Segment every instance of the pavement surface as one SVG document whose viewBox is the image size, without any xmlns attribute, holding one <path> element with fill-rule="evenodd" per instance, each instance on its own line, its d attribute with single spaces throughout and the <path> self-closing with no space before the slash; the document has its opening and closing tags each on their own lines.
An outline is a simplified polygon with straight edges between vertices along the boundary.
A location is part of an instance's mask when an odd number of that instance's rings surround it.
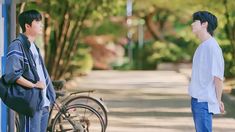
<svg viewBox="0 0 235 132">
<path fill-rule="evenodd" d="M 95 89 L 96 91 L 92 96 L 98 97 L 102 97 L 107 105 L 109 111 L 108 115 L 109 119 L 109 124 L 106 132 L 179 132 L 194 132 L 194 126 L 190 108 L 190 98 L 187 93 L 187 89 L 189 81 L 189 71 L 184 70 L 179 72 L 173 71 L 92 71 L 88 76 L 76 78 L 66 83 L 66 87 L 69 91 Z M 227 113 L 224 115 L 215 116 L 213 120 L 213 132 L 235 132 L 235 120 L 234 115 L 235 107 L 232 106 L 231 102 L 225 102 Z M 231 97 L 226 95 L 226 100 L 231 100 Z"/>
</svg>

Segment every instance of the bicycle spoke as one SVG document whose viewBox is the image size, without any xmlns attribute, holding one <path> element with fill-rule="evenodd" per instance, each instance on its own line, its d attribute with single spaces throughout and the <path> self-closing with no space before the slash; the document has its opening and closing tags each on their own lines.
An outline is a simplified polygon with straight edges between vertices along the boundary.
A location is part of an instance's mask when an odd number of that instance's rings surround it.
<svg viewBox="0 0 235 132">
<path fill-rule="evenodd" d="M 76 109 L 71 110 L 73 109 L 69 110 L 70 114 L 72 111 L 72 113 L 76 113 L 76 115 L 70 116 L 70 118 L 77 117 L 77 116 L 82 117 L 90 118 L 90 117 L 94 116 L 94 113 L 90 112 L 85 109 L 84 112 L 80 111 Z M 80 115 L 80 113 L 81 113 L 81 114 Z"/>
<path fill-rule="evenodd" d="M 76 96 L 69 99 L 69 100 L 64 104 L 68 106 L 76 104 L 82 104 L 90 106 L 96 110 L 101 116 L 104 121 L 105 125 L 105 129 L 107 127 L 108 121 L 106 106 L 104 105 L 99 101 L 100 99 L 92 97 L 81 95 L 77 96 Z M 87 115 L 86 111 L 84 111 L 84 116 L 88 117 L 90 116 L 94 116 L 92 115 Z"/>
<path fill-rule="evenodd" d="M 77 105 L 69 106 L 67 109 L 66 113 L 62 114 L 63 113 L 58 113 L 60 114 L 56 115 L 55 120 L 52 126 L 52 130 L 54 131 L 58 131 L 71 130 L 79 132 L 104 132 L 105 127 L 104 126 L 104 122 L 102 119 L 102 118 L 92 107 L 84 105 L 79 104 L 81 105 L 75 104 Z M 85 110 L 85 115 L 84 113 Z"/>
</svg>

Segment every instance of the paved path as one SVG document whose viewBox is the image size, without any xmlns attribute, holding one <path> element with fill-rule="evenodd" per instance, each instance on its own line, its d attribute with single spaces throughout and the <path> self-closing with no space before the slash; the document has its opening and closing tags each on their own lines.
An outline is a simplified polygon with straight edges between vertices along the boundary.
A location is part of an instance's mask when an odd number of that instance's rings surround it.
<svg viewBox="0 0 235 132">
<path fill-rule="evenodd" d="M 95 96 L 103 97 L 110 111 L 109 114 L 109 124 L 107 132 L 193 132 L 194 130 L 193 121 L 191 116 L 189 96 L 187 94 L 188 79 L 186 75 L 171 71 L 128 71 L 124 72 L 116 71 L 94 71 L 85 77 L 75 79 L 67 83 L 67 88 L 74 89 L 97 89 Z M 214 128 L 214 132 L 235 132 L 235 119 L 227 115 L 215 117 L 213 121 Z"/>
</svg>

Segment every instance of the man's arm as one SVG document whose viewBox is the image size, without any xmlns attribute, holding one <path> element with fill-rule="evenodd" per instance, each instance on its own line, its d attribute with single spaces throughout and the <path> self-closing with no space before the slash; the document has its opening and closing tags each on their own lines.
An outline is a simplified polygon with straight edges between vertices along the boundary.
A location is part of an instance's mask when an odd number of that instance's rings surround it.
<svg viewBox="0 0 235 132">
<path fill-rule="evenodd" d="M 215 85 L 216 95 L 218 102 L 220 106 L 220 109 L 221 113 L 224 113 L 224 105 L 222 101 L 221 102 L 223 87 L 223 80 L 219 79 L 221 78 L 215 77 L 214 76 L 214 81 Z"/>
<path fill-rule="evenodd" d="M 23 77 L 21 76 L 20 78 L 16 80 L 16 83 L 25 87 L 30 88 L 37 88 L 44 89 L 45 86 L 44 85 L 42 81 L 39 81 L 35 84 L 29 81 Z"/>
</svg>

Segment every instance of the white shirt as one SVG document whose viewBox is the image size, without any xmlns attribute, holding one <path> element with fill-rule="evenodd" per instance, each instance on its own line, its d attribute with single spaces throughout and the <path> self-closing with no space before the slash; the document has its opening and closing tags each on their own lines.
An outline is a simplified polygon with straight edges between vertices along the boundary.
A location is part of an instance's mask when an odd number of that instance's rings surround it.
<svg viewBox="0 0 235 132">
<path fill-rule="evenodd" d="M 34 43 L 31 43 L 30 49 L 33 55 L 34 60 L 36 64 L 37 72 L 39 76 L 41 82 L 42 81 L 46 87 L 46 81 L 45 76 L 43 70 L 41 61 L 40 61 L 38 52 Z M 49 106 L 50 104 L 50 102 L 46 95 L 46 89 L 48 88 L 44 88 L 43 91 L 43 95 L 44 105 L 42 106 L 46 107 L 44 106 Z"/>
<path fill-rule="evenodd" d="M 208 108 L 209 112 L 215 114 L 219 114 L 220 112 L 219 106 L 216 95 L 216 90 L 214 82 L 214 77 L 217 77 L 223 80 L 224 72 L 224 61 L 221 48 L 219 46 L 216 40 L 212 37 L 207 40 L 201 43 L 196 50 L 193 58 L 192 73 L 191 81 L 189 87 L 189 93 L 191 97 L 197 98 L 199 102 L 208 102 Z"/>
</svg>

